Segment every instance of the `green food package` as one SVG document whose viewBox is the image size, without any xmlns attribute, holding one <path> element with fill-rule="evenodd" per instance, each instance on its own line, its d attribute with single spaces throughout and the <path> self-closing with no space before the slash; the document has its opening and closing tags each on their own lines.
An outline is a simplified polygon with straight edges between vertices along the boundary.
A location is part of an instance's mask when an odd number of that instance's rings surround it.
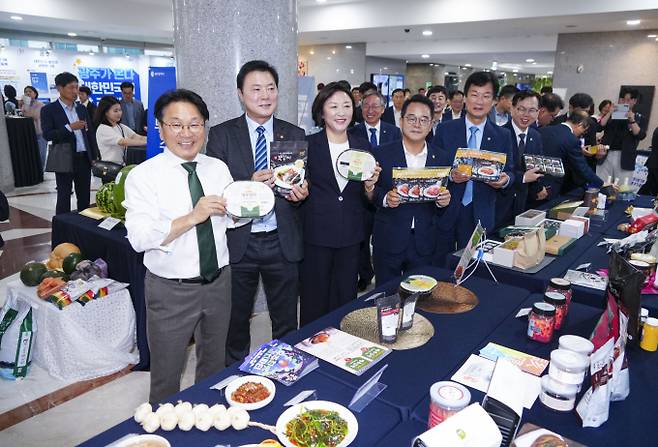
<svg viewBox="0 0 658 447">
<path fill-rule="evenodd" d="M 21 379 L 25 377 L 31 364 L 32 350 L 36 326 L 30 304 L 10 296 L 0 312 L 0 377 L 12 380 Z"/>
</svg>

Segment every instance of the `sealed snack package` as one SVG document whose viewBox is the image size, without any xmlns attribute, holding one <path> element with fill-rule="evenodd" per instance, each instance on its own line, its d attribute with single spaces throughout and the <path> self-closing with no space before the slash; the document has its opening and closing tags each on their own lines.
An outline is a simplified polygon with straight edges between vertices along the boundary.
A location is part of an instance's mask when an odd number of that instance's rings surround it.
<svg viewBox="0 0 658 447">
<path fill-rule="evenodd" d="M 609 381 L 614 352 L 614 339 L 610 338 L 605 344 L 595 350 L 591 356 L 590 372 L 591 374 L 591 386 L 585 393 L 578 404 L 576 408 L 577 413 L 581 419 L 583 427 L 598 427 L 607 421 L 609 415 L 610 393 Z"/>
<path fill-rule="evenodd" d="M 36 330 L 36 321 L 33 317 L 33 312 L 29 303 L 10 296 L 0 312 L 0 377 L 12 380 L 24 378 L 27 374 L 31 362 L 33 341 Z"/>
<path fill-rule="evenodd" d="M 613 370 L 610 385 L 610 401 L 620 401 L 625 399 L 630 393 L 630 385 L 628 363 L 626 352 L 627 332 L 628 318 L 624 312 L 620 308 L 619 315 L 619 335 L 615 342 L 613 360 Z"/>
</svg>

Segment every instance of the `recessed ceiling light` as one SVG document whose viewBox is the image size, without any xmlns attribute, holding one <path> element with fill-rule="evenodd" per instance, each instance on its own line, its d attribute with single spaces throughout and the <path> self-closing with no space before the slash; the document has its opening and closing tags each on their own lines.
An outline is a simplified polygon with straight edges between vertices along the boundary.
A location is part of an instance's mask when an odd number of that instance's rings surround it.
<svg viewBox="0 0 658 447">
<path fill-rule="evenodd" d="M 331 60 L 331 57 L 329 56 L 326 57 L 327 60 Z"/>
<path fill-rule="evenodd" d="M 309 53 L 310 55 L 314 55 L 315 54 L 314 50 L 310 50 Z"/>
<path fill-rule="evenodd" d="M 335 55 L 336 53 L 336 51 L 335 50 L 330 51 L 333 52 L 331 53 Z"/>
<path fill-rule="evenodd" d="M 472 64 L 468 63 L 464 64 L 465 67 L 472 67 Z"/>
<path fill-rule="evenodd" d="M 345 45 L 345 48 L 348 49 L 352 49 L 352 46 L 350 45 Z"/>
<path fill-rule="evenodd" d="M 390 68 L 388 67 L 383 67 L 383 70 L 387 70 Z"/>
<path fill-rule="evenodd" d="M 444 72 L 444 75 L 449 75 L 449 72 Z"/>
<path fill-rule="evenodd" d="M 525 62 L 530 63 L 535 62 L 535 60 L 531 58 L 529 58 L 525 60 Z"/>
<path fill-rule="evenodd" d="M 428 54 L 423 54 L 422 53 L 421 58 L 426 59 L 427 59 L 431 56 Z"/>
<path fill-rule="evenodd" d="M 532 65 L 537 65 L 537 62 L 532 62 Z"/>
<path fill-rule="evenodd" d="M 422 30 L 422 35 L 425 36 L 431 36 L 433 33 L 433 31 L 429 30 L 424 30 L 423 32 Z"/>
<path fill-rule="evenodd" d="M 11 18 L 9 19 L 17 21 L 21 21 L 24 19 L 21 16 L 13 15 L 9 17 Z"/>
<path fill-rule="evenodd" d="M 429 66 L 434 66 L 434 64 L 432 63 L 430 63 Z"/>
<path fill-rule="evenodd" d="M 514 73 L 518 73 L 519 70 L 517 69 L 513 69 L 512 72 Z"/>
<path fill-rule="evenodd" d="M 631 20 L 627 20 L 626 23 L 627 25 L 632 26 L 639 25 L 641 22 L 641 20 L 637 19 L 633 19 Z"/>
<path fill-rule="evenodd" d="M 326 0 L 316 0 L 317 3 L 326 3 Z"/>
<path fill-rule="evenodd" d="M 90 56 L 94 56 L 96 54 L 94 52 L 90 52 L 88 53 Z"/>
<path fill-rule="evenodd" d="M 654 38 L 658 37 L 656 34 L 650 34 L 646 37 L 650 38 Z"/>
<path fill-rule="evenodd" d="M 77 33 L 71 32 L 70 32 L 66 34 L 70 37 L 76 37 L 77 35 Z"/>
</svg>

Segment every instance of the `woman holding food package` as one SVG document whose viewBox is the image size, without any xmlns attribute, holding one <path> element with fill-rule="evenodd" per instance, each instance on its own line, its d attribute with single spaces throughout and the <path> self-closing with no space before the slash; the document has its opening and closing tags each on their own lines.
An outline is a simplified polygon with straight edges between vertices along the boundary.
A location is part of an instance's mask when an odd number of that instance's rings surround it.
<svg viewBox="0 0 658 447">
<path fill-rule="evenodd" d="M 304 258 L 301 264 L 300 325 L 304 325 L 356 298 L 360 243 L 364 238 L 364 228 L 365 204 L 371 199 L 381 169 L 377 165 L 364 181 L 350 180 L 338 170 L 338 158 L 348 149 L 370 151 L 368 140 L 347 133 L 347 129 L 353 121 L 354 101 L 349 91 L 339 83 L 333 82 L 326 85 L 318 94 L 312 106 L 312 115 L 316 125 L 324 129 L 318 133 L 307 136 L 308 146 L 307 174 L 309 179 L 309 196 L 303 205 Z M 368 154 L 363 154 L 368 158 L 373 158 Z"/>
<path fill-rule="evenodd" d="M 435 252 L 437 228 L 437 210 L 448 205 L 451 197 L 446 185 L 450 167 L 438 168 L 439 155 L 425 140 L 432 128 L 434 105 L 430 99 L 422 95 L 414 95 L 402 105 L 400 124 L 403 139 L 379 147 L 375 157 L 383 170 L 375 187 L 373 202 L 377 208 L 374 220 L 373 237 L 373 260 L 377 286 L 405 274 L 412 269 L 431 264 Z M 412 172 L 397 168 L 410 168 Z"/>
</svg>

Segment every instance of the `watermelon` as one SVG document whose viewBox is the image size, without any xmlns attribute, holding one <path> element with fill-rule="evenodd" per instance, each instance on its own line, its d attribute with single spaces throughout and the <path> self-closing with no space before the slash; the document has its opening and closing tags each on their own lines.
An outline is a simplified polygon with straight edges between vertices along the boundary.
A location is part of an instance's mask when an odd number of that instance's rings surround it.
<svg viewBox="0 0 658 447">
<path fill-rule="evenodd" d="M 75 269 L 78 263 L 84 259 L 80 253 L 72 253 L 64 258 L 62 265 L 63 270 L 67 274 L 71 274 Z"/>
<path fill-rule="evenodd" d="M 21 281 L 27 286 L 33 287 L 39 285 L 41 281 L 42 276 L 47 270 L 46 266 L 43 263 L 33 262 L 28 263 L 21 269 L 20 276 Z"/>
<path fill-rule="evenodd" d="M 113 192 L 115 187 L 115 183 L 107 183 L 102 185 L 99 189 L 96 194 L 96 203 L 98 207 L 102 212 L 111 214 L 114 210 L 113 196 Z"/>
<path fill-rule="evenodd" d="M 47 270 L 41 277 L 41 281 L 46 278 L 60 278 L 67 282 L 69 276 L 65 273 L 61 271 L 57 270 Z"/>
<path fill-rule="evenodd" d="M 125 213 L 126 211 L 122 204 L 125 199 L 125 185 L 126 179 L 129 173 L 136 165 L 128 165 L 121 170 L 117 176 L 115 180 L 115 186 L 113 191 L 113 195 L 114 209 L 111 213 L 113 217 L 121 219 L 125 219 Z"/>
</svg>

